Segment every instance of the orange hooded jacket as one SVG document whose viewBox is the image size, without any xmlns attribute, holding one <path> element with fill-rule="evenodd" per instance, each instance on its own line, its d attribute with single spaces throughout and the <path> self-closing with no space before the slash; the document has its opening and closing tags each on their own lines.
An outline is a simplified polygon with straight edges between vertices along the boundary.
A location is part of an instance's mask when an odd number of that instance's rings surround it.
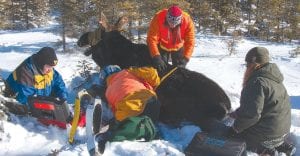
<svg viewBox="0 0 300 156">
<path fill-rule="evenodd" d="M 129 117 L 133 116 L 137 116 L 143 112 L 147 102 L 151 97 L 156 97 L 156 93 L 152 89 L 160 84 L 160 79 L 155 69 L 151 67 L 141 67 L 139 68 L 130 68 L 113 74 L 108 77 L 106 81 L 107 83 L 107 87 L 105 95 L 112 110 L 115 116 L 116 120 L 121 121 Z"/>
<path fill-rule="evenodd" d="M 190 58 L 193 52 L 194 47 L 195 43 L 195 37 L 194 26 L 193 22 L 191 18 L 187 13 L 183 11 L 182 14 L 182 20 L 180 25 L 179 26 L 178 32 L 172 33 L 166 21 L 167 9 L 165 9 L 158 12 L 151 21 L 147 36 L 147 43 L 149 47 L 150 53 L 152 57 L 159 55 L 160 55 L 158 47 L 158 45 L 163 49 L 170 52 L 179 50 L 179 49 L 183 47 L 184 49 L 184 56 L 188 59 Z M 177 35 L 172 35 L 172 34 L 176 34 Z"/>
</svg>

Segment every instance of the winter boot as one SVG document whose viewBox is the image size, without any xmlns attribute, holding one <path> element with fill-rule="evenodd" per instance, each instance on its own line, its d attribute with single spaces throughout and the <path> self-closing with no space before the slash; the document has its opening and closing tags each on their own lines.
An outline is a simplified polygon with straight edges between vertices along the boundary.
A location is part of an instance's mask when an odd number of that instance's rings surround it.
<svg viewBox="0 0 300 156">
<path fill-rule="evenodd" d="M 101 130 L 100 127 L 102 120 L 102 108 L 100 104 L 97 104 L 94 109 L 93 118 L 93 130 L 94 134 L 100 133 L 98 132 Z"/>
<path fill-rule="evenodd" d="M 16 95 L 16 94 L 10 87 L 7 82 L 4 81 L 5 87 L 2 94 L 6 97 L 10 98 L 14 98 Z"/>
<path fill-rule="evenodd" d="M 105 149 L 105 145 L 107 141 L 111 138 L 112 134 L 111 131 L 107 131 L 104 133 L 100 133 L 96 135 L 95 139 L 98 143 L 98 149 L 99 153 L 103 154 Z"/>
<path fill-rule="evenodd" d="M 278 152 L 282 152 L 284 153 L 288 156 L 293 156 L 296 152 L 296 147 L 292 144 L 285 142 L 284 143 L 277 147 L 276 146 L 276 150 L 280 151 Z"/>
<path fill-rule="evenodd" d="M 14 114 L 17 115 L 28 115 L 29 112 L 27 106 L 25 105 L 20 104 L 13 102 L 7 102 L 9 101 L 3 103 L 5 107 L 6 106 L 7 107 L 9 112 Z"/>
</svg>

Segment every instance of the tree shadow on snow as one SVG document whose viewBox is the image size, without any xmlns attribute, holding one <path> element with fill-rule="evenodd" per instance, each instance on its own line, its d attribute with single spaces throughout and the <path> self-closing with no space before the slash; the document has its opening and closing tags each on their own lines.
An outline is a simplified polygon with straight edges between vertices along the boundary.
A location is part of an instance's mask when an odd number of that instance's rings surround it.
<svg viewBox="0 0 300 156">
<path fill-rule="evenodd" d="M 13 52 L 11 51 L 20 52 L 34 52 L 34 53 L 39 51 L 42 47 L 47 47 L 45 46 L 54 47 L 52 46 L 58 43 L 56 42 L 37 42 L 28 44 L 17 43 L 13 45 L 5 46 L 5 45 L 0 48 L 0 52 L 3 53 L 7 52 L 8 53 Z"/>
</svg>

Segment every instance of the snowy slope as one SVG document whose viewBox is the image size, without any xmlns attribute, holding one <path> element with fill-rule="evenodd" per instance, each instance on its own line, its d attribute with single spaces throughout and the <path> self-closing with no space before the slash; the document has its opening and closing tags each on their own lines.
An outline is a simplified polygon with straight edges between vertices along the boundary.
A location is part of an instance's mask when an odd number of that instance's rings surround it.
<svg viewBox="0 0 300 156">
<path fill-rule="evenodd" d="M 274 44 L 266 42 L 257 42 L 245 39 L 242 40 L 237 48 L 237 54 L 233 56 L 226 56 L 228 53 L 223 39 L 227 37 L 205 36 L 198 34 L 196 37 L 197 42 L 194 54 L 186 68 L 203 73 L 210 78 L 217 82 L 226 92 L 230 98 L 234 109 L 238 107 L 243 74 L 245 70 L 244 57 L 247 51 L 254 46 L 264 46 L 268 48 L 272 57 L 272 61 L 278 64 L 285 78 L 284 82 L 293 103 L 294 108 L 299 107 L 300 103 L 300 58 L 289 58 L 288 52 L 296 46 L 290 45 Z M 40 124 L 34 119 L 30 117 L 22 117 L 12 116 L 11 121 L 0 121 L 0 155 L 46 155 L 58 149 L 60 155 L 88 155 L 87 149 L 85 143 L 86 137 L 84 129 L 79 129 L 75 139 L 80 141 L 73 146 L 67 144 L 67 140 L 69 128 L 65 131 L 51 126 L 47 127 Z M 59 35 L 52 33 L 52 27 L 23 32 L 1 31 L 0 36 L 0 74 L 5 78 L 26 58 L 37 51 L 44 46 L 51 46 L 55 48 L 55 42 L 60 39 Z M 164 140 L 156 140 L 148 143 L 127 141 L 116 143 L 107 143 L 104 155 L 126 155 L 130 156 L 137 155 L 143 155 L 147 156 L 152 155 L 184 155 L 183 151 L 190 141 L 195 133 L 200 130 L 198 126 L 187 125 L 179 129 L 174 128 L 161 124 L 160 127 Z M 85 57 L 82 53 L 83 49 L 76 50 L 77 46 L 72 53 L 68 54 L 57 53 L 59 61 L 56 68 L 61 74 L 66 84 L 71 95 L 68 100 L 70 104 L 74 103 L 75 87 L 80 83 L 82 79 L 79 74 L 77 65 L 79 61 L 84 60 L 92 62 L 90 58 Z M 292 109 L 292 127 L 291 132 L 295 134 L 299 143 L 300 140 L 300 110 Z M 71 46 L 75 45 L 76 39 L 67 39 Z M 252 153 L 248 153 L 248 155 L 257 155 Z M 296 155 L 300 155 L 299 150 Z"/>
</svg>

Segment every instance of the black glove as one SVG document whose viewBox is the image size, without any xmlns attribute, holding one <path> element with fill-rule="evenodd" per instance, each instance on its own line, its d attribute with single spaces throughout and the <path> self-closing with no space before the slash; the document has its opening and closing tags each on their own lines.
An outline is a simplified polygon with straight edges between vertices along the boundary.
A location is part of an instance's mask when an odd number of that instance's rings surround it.
<svg viewBox="0 0 300 156">
<path fill-rule="evenodd" d="M 159 55 L 153 57 L 153 62 L 155 67 L 158 71 L 162 71 L 166 69 L 167 67 L 166 63 L 163 61 L 161 56 Z"/>
<path fill-rule="evenodd" d="M 62 98 L 54 98 L 57 100 L 57 104 L 63 105 L 62 104 L 66 103 L 67 100 Z"/>
<path fill-rule="evenodd" d="M 112 136 L 112 133 L 110 129 L 105 132 L 103 133 L 98 133 L 95 137 L 95 139 L 98 143 L 98 150 L 100 154 L 103 154 L 105 149 L 105 146 L 106 142 L 110 140 Z"/>
<path fill-rule="evenodd" d="M 73 118 L 73 114 L 70 112 L 69 116 L 67 117 L 66 122 L 72 124 Z"/>
<path fill-rule="evenodd" d="M 230 117 L 234 119 L 238 118 L 237 117 L 237 113 L 238 112 L 234 111 L 228 114 L 229 116 Z"/>
<path fill-rule="evenodd" d="M 177 60 L 177 65 L 178 67 L 182 67 L 185 68 L 189 60 L 187 58 L 183 57 Z"/>
</svg>

